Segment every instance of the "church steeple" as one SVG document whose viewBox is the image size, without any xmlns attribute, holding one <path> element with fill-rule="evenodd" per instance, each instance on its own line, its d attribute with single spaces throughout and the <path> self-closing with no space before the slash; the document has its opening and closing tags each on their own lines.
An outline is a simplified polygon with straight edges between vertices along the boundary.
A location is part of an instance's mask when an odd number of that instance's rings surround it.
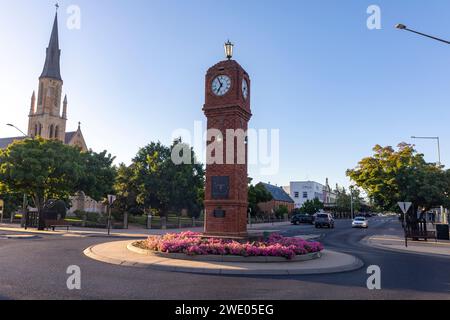
<svg viewBox="0 0 450 320">
<path fill-rule="evenodd" d="M 64 142 L 66 129 L 67 101 L 65 101 L 65 105 L 64 116 L 61 115 L 61 99 L 63 82 L 60 73 L 60 54 L 58 34 L 58 16 L 56 11 L 50 39 L 46 52 L 46 57 L 44 67 L 41 75 L 39 78 L 39 87 L 36 98 L 32 98 L 32 105 L 30 108 L 28 134 L 30 136 L 40 136 L 45 139 L 57 139 Z M 36 103 L 36 107 L 32 106 Z M 58 10 L 58 5 L 55 6 Z M 33 99 L 37 100 L 35 103 Z"/>
<path fill-rule="evenodd" d="M 59 47 L 58 28 L 58 16 L 56 11 L 54 20 L 53 27 L 50 39 L 49 44 L 46 50 L 46 57 L 44 66 L 43 71 L 40 78 L 50 78 L 62 81 L 60 73 L 60 54 L 61 52 Z"/>
</svg>

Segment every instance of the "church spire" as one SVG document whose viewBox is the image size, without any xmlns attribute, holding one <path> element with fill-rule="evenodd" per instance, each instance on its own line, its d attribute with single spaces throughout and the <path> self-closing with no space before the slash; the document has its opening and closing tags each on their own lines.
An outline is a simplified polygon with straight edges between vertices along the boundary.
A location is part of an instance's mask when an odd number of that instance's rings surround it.
<svg viewBox="0 0 450 320">
<path fill-rule="evenodd" d="M 62 117 L 63 119 L 67 119 L 67 106 L 68 102 L 67 100 L 67 96 L 66 94 L 63 102 L 63 110 Z"/>
<path fill-rule="evenodd" d="M 30 115 L 33 115 L 35 112 L 35 100 L 36 102 L 35 96 L 35 92 L 34 90 L 31 98 L 30 111 Z"/>
<path fill-rule="evenodd" d="M 60 54 L 61 52 L 59 48 L 58 29 L 58 17 L 56 12 L 52 31 L 50 39 L 49 44 L 46 51 L 46 57 L 44 66 L 43 71 L 40 78 L 51 78 L 63 81 L 60 74 Z"/>
</svg>

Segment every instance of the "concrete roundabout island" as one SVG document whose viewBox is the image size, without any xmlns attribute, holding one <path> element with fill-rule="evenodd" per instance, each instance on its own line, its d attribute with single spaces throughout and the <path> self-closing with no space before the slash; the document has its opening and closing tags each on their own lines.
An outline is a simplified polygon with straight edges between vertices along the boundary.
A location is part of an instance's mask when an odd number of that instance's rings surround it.
<svg viewBox="0 0 450 320">
<path fill-rule="evenodd" d="M 89 258 L 106 263 L 129 267 L 144 268 L 168 271 L 206 274 L 239 275 L 302 275 L 335 273 L 355 270 L 360 268 L 364 265 L 361 260 L 351 255 L 325 249 L 318 254 L 305 255 L 296 259 L 289 260 L 276 257 L 234 257 L 222 258 L 207 256 L 201 256 L 188 257 L 187 255 L 154 253 L 134 246 L 135 240 L 128 240 L 104 243 L 92 246 L 84 250 L 84 254 Z"/>
</svg>

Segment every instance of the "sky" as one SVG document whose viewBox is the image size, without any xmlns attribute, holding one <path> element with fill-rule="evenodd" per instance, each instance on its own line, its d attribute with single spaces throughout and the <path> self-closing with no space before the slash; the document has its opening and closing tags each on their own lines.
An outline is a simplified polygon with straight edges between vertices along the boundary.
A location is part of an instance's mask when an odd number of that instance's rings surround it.
<svg viewBox="0 0 450 320">
<path fill-rule="evenodd" d="M 371 148 L 376 144 L 395 146 L 402 141 L 413 143 L 429 162 L 437 162 L 437 148 L 434 141 L 412 140 L 411 136 L 440 136 L 442 164 L 446 165 L 450 159 L 450 76 L 450 46 L 394 28 L 400 22 L 411 28 L 450 40 L 450 1 L 389 0 L 307 1 L 234 0 L 222 1 L 192 0 L 97 0 L 60 1 L 59 20 L 63 91 L 68 97 L 68 131 L 75 130 L 79 120 L 89 148 L 98 152 L 106 150 L 116 157 L 116 162 L 130 163 L 139 148 L 155 140 L 170 145 L 173 131 L 182 128 L 193 131 L 195 121 L 205 121 L 202 109 L 204 101 L 204 77 L 208 68 L 224 58 L 223 43 L 229 38 L 235 45 L 234 59 L 242 65 L 251 77 L 252 129 L 279 129 L 279 170 L 270 175 L 262 175 L 260 166 L 251 166 L 248 174 L 256 180 L 284 186 L 291 181 L 312 180 L 323 183 L 328 176 L 331 185 L 350 185 L 344 171 L 356 166 L 359 160 L 372 154 Z M 55 10 L 54 1 L 42 0 L 0 0 L 0 137 L 18 136 L 17 131 L 3 124 L 12 123 L 26 132 L 31 93 L 36 90 L 44 62 Z M 369 5 L 379 5 L 382 29 L 370 30 L 367 26 Z M 66 11 L 72 5 L 78 6 L 81 16 L 79 29 L 67 28 L 67 21 L 73 16 Z"/>
</svg>

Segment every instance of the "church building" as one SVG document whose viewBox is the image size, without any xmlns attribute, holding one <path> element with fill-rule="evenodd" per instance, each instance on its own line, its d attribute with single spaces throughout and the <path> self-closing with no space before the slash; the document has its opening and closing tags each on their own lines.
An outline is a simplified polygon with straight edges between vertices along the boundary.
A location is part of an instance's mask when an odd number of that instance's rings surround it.
<svg viewBox="0 0 450 320">
<path fill-rule="evenodd" d="M 43 70 L 39 78 L 38 92 L 37 98 L 33 90 L 30 106 L 27 136 L 0 138 L 0 149 L 6 148 L 15 141 L 27 138 L 41 137 L 45 139 L 52 139 L 59 140 L 67 145 L 79 147 L 83 151 L 88 151 L 79 123 L 77 131 L 66 131 L 66 127 L 68 112 L 68 100 L 66 94 L 62 100 L 63 84 L 60 68 L 60 61 L 61 51 L 59 47 L 58 20 L 58 16 L 56 12 L 50 39 L 49 44 L 46 50 L 46 56 Z M 72 206 L 69 212 L 81 211 L 105 213 L 105 206 L 101 203 L 95 201 L 81 192 L 71 198 Z"/>
<path fill-rule="evenodd" d="M 36 97 L 34 90 L 31 99 L 27 136 L 18 137 L 0 138 L 0 149 L 6 148 L 10 144 L 17 140 L 21 140 L 26 138 L 39 136 L 45 139 L 54 139 L 59 140 L 68 145 L 77 146 L 86 152 L 88 149 L 79 125 L 77 131 L 67 132 L 66 128 L 68 105 L 67 95 L 64 96 L 64 100 L 62 102 L 62 92 L 63 82 L 60 70 L 60 59 L 61 51 L 59 47 L 58 22 L 58 16 L 56 12 L 49 44 L 47 48 L 45 61 L 42 73 L 39 78 L 38 96 Z M 61 101 L 62 103 L 62 113 L 61 110 Z"/>
</svg>

